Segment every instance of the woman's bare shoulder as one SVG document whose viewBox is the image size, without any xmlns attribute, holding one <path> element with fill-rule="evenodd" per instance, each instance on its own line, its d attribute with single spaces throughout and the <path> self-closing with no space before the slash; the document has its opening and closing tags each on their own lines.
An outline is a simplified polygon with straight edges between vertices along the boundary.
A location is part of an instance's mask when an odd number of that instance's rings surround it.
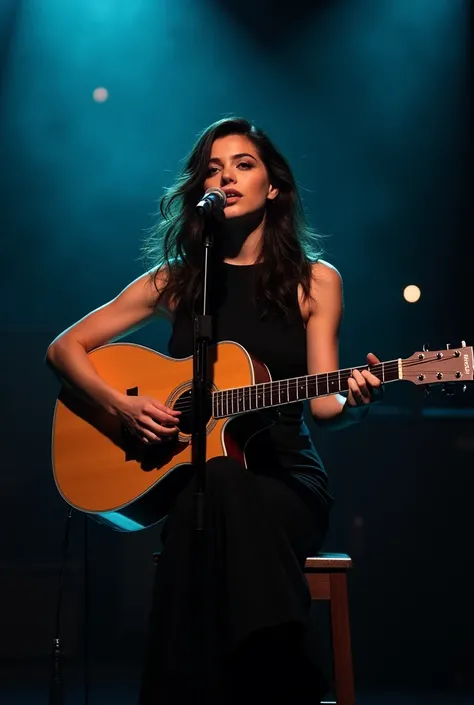
<svg viewBox="0 0 474 705">
<path fill-rule="evenodd" d="M 169 268 L 166 264 L 160 267 L 150 269 L 142 278 L 151 299 L 152 306 L 158 315 L 163 315 L 169 318 L 173 317 L 174 306 L 169 301 L 164 293 L 169 280 Z"/>
<path fill-rule="evenodd" d="M 312 279 L 315 284 L 319 282 L 327 285 L 340 286 L 342 281 L 342 278 L 340 273 L 335 266 L 324 260 L 320 259 L 312 264 Z"/>
</svg>

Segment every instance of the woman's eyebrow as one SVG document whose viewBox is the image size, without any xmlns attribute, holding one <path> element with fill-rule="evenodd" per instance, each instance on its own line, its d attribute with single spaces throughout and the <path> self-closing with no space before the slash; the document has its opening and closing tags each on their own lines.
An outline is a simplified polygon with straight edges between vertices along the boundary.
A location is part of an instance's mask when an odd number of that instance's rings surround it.
<svg viewBox="0 0 474 705">
<path fill-rule="evenodd" d="M 239 154 L 232 155 L 231 159 L 234 160 L 245 157 L 249 157 L 255 160 L 256 162 L 256 157 L 248 153 L 237 153 Z M 214 162 L 221 164 L 222 164 L 222 160 L 218 157 L 214 157 L 209 159 L 209 163 Z"/>
</svg>

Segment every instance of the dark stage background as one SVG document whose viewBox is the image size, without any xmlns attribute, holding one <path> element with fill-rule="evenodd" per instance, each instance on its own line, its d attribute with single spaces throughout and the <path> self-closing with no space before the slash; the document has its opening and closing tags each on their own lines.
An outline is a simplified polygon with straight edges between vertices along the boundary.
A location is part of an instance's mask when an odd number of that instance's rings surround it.
<svg viewBox="0 0 474 705">
<path fill-rule="evenodd" d="M 2 376 L 0 506 L 0 656 L 3 674 L 14 667 L 19 683 L 34 664 L 47 682 L 67 507 L 55 490 L 50 461 L 51 421 L 58 385 L 42 361 L 48 344 L 61 330 L 115 295 L 143 270 L 139 248 L 162 195 L 201 128 L 226 114 L 244 115 L 265 127 L 293 165 L 311 223 L 326 236 L 326 258 L 342 272 L 345 292 L 345 316 L 341 334 L 341 366 L 363 364 L 368 350 L 387 360 L 409 356 L 427 342 L 434 348 L 474 342 L 472 264 L 472 171 L 471 4 L 466 0 L 363 0 L 303 3 L 295 0 L 282 11 L 269 2 L 114 0 L 0 0 L 1 101 L 0 106 L 1 319 L 0 326 Z M 473 524 L 474 394 L 424 397 L 421 389 L 406 383 L 387 386 L 385 399 L 360 426 L 336 433 L 314 432 L 336 499 L 326 550 L 349 552 L 355 561 L 349 584 L 357 688 L 473 693 Z M 159 527 L 134 534 L 117 534 L 89 520 L 90 608 L 90 647 L 94 662 L 120 665 L 120 678 L 139 662 L 150 601 L 153 551 L 159 548 Z M 81 663 L 83 643 L 84 516 L 74 513 L 63 609 L 63 639 L 68 664 Z M 159 322 L 134 334 L 130 339 L 165 352 L 168 326 Z M 317 607 L 317 638 L 323 654 L 327 645 L 327 615 Z M 402 295 L 407 284 L 421 288 L 420 301 L 409 304 Z"/>
</svg>

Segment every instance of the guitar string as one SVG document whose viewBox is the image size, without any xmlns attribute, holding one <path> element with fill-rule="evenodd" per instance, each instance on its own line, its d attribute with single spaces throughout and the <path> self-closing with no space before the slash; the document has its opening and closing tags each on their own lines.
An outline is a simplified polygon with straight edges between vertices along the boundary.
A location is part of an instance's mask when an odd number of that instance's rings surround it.
<svg viewBox="0 0 474 705">
<path fill-rule="evenodd" d="M 259 390 L 262 394 L 274 393 L 278 391 L 278 386 L 286 383 L 286 388 L 287 392 L 294 391 L 301 385 L 305 384 L 298 380 L 306 380 L 307 377 L 326 377 L 328 384 L 335 381 L 346 381 L 351 376 L 343 373 L 349 373 L 354 369 L 368 369 L 368 366 L 362 366 L 357 368 L 345 368 L 341 370 L 327 373 L 320 373 L 316 375 L 309 375 L 298 378 L 293 378 L 287 381 L 283 380 L 274 380 L 267 382 L 226 390 L 216 390 L 213 394 L 229 395 L 229 392 L 233 392 L 237 389 L 244 390 L 248 390 L 251 395 L 258 395 L 257 387 L 264 385 L 270 385 L 270 389 Z M 399 360 L 382 363 L 378 363 L 370 368 L 374 372 L 380 372 L 382 373 L 394 371 L 399 367 Z M 431 357 L 423 360 L 412 360 L 402 361 L 402 368 L 424 365 L 429 362 L 442 361 L 435 357 Z M 192 400 L 186 397 L 179 406 L 179 410 L 184 411 L 189 411 L 192 406 Z M 414 378 L 419 375 L 415 372 L 409 372 L 403 376 L 407 379 Z M 221 403 L 231 403 L 236 400 L 231 398 L 227 399 L 222 398 Z M 273 385 L 277 385 L 277 389 L 273 389 Z M 285 392 L 285 388 L 279 390 Z M 322 385 L 325 380 L 320 381 Z"/>
<path fill-rule="evenodd" d="M 318 373 L 314 375 L 304 375 L 300 377 L 292 378 L 285 380 L 271 380 L 267 382 L 258 383 L 253 385 L 245 385 L 242 387 L 219 390 L 213 393 L 228 393 L 237 390 L 251 390 L 265 384 L 274 385 L 286 384 L 288 386 L 297 386 L 301 384 L 300 380 L 304 380 L 311 377 L 326 377 L 328 381 L 335 381 L 340 378 L 349 377 L 352 370 L 357 369 L 360 371 L 369 369 L 368 366 L 360 366 L 362 367 L 346 368 L 336 371 L 325 373 Z M 386 372 L 391 372 L 397 370 L 399 365 L 398 361 L 391 361 L 387 363 L 382 363 L 375 365 L 370 368 L 373 373 L 379 372 L 383 374 Z M 402 368 L 417 366 L 431 362 L 436 361 L 436 357 L 431 359 L 409 361 L 402 361 Z"/>
</svg>

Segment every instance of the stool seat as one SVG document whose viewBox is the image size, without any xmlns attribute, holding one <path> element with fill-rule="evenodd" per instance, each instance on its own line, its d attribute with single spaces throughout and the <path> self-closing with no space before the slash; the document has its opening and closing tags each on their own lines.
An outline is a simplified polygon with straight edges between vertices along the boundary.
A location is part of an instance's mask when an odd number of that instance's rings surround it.
<svg viewBox="0 0 474 705">
<path fill-rule="evenodd" d="M 315 556 L 307 558 L 305 564 L 305 570 L 322 570 L 326 571 L 343 570 L 347 570 L 352 567 L 352 560 L 346 553 L 335 553 L 321 552 Z M 153 560 L 156 564 L 161 556 L 160 552 L 155 552 L 153 555 Z"/>
<path fill-rule="evenodd" d="M 327 571 L 340 570 L 347 570 L 352 567 L 352 560 L 346 553 L 330 553 L 322 552 L 313 557 L 307 557 L 305 565 L 305 570 L 323 570 Z"/>
</svg>

